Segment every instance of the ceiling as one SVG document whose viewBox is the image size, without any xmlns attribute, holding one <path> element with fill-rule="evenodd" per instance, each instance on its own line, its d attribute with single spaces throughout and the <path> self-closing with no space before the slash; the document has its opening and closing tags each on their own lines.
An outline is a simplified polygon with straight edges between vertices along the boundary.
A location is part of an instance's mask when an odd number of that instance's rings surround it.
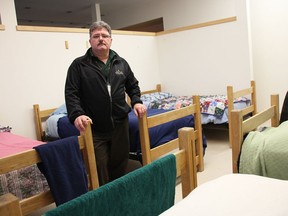
<svg viewBox="0 0 288 216">
<path fill-rule="evenodd" d="M 105 15 L 112 11 L 127 7 L 130 4 L 136 4 L 141 1 L 146 1 L 144 0 L 14 0 L 15 4 L 18 25 L 46 26 L 64 27 L 88 28 L 92 20 L 91 5 L 96 4 L 100 5 L 101 16 L 104 21 Z M 148 21 L 146 25 L 150 25 Z M 113 30 L 113 26 L 111 25 L 111 26 Z"/>
</svg>

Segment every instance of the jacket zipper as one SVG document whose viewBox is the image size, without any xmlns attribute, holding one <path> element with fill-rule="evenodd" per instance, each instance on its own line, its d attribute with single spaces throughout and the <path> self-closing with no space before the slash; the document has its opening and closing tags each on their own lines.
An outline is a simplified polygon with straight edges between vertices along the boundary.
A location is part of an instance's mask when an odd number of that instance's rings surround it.
<svg viewBox="0 0 288 216">
<path fill-rule="evenodd" d="M 112 125 L 113 128 L 115 128 L 114 120 L 112 116 L 112 100 L 111 89 L 110 78 L 111 74 L 110 72 L 108 79 L 108 81 L 106 80 L 107 89 L 110 101 L 110 118 Z M 94 67 L 93 65 L 91 66 L 91 65 L 84 62 L 82 63 L 89 67 Z M 100 74 L 103 79 L 105 80 L 102 74 Z M 115 59 L 112 63 L 111 61 L 111 64 L 115 61 Z"/>
</svg>

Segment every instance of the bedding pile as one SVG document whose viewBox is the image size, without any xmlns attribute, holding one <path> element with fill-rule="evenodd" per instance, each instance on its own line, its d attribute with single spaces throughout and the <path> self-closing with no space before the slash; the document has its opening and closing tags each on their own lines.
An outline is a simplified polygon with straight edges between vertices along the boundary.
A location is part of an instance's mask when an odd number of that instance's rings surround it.
<svg viewBox="0 0 288 216">
<path fill-rule="evenodd" d="M 252 174 L 275 178 L 279 179 L 288 180 L 288 161 L 287 157 L 288 153 L 288 121 L 285 121 L 277 127 L 269 127 L 262 131 L 254 131 L 250 132 L 243 142 L 240 159 L 239 170 L 240 173 L 248 174 Z"/>
</svg>

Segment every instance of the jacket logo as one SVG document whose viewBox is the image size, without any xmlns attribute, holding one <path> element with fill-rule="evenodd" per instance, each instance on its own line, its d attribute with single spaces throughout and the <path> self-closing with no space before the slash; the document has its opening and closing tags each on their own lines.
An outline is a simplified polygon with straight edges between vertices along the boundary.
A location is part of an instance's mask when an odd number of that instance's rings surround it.
<svg viewBox="0 0 288 216">
<path fill-rule="evenodd" d="M 123 72 L 118 69 L 115 73 L 117 75 L 123 75 Z"/>
</svg>

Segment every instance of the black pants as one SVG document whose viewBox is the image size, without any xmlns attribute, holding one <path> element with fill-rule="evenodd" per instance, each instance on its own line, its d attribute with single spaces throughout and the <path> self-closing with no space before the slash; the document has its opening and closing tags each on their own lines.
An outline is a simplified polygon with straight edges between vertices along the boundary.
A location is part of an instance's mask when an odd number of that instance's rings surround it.
<svg viewBox="0 0 288 216">
<path fill-rule="evenodd" d="M 128 117 L 120 123 L 117 123 L 113 131 L 105 133 L 93 132 L 93 141 L 98 173 L 99 183 L 101 185 L 105 184 L 111 181 L 124 175 L 127 167 L 129 156 L 129 130 Z"/>
</svg>

